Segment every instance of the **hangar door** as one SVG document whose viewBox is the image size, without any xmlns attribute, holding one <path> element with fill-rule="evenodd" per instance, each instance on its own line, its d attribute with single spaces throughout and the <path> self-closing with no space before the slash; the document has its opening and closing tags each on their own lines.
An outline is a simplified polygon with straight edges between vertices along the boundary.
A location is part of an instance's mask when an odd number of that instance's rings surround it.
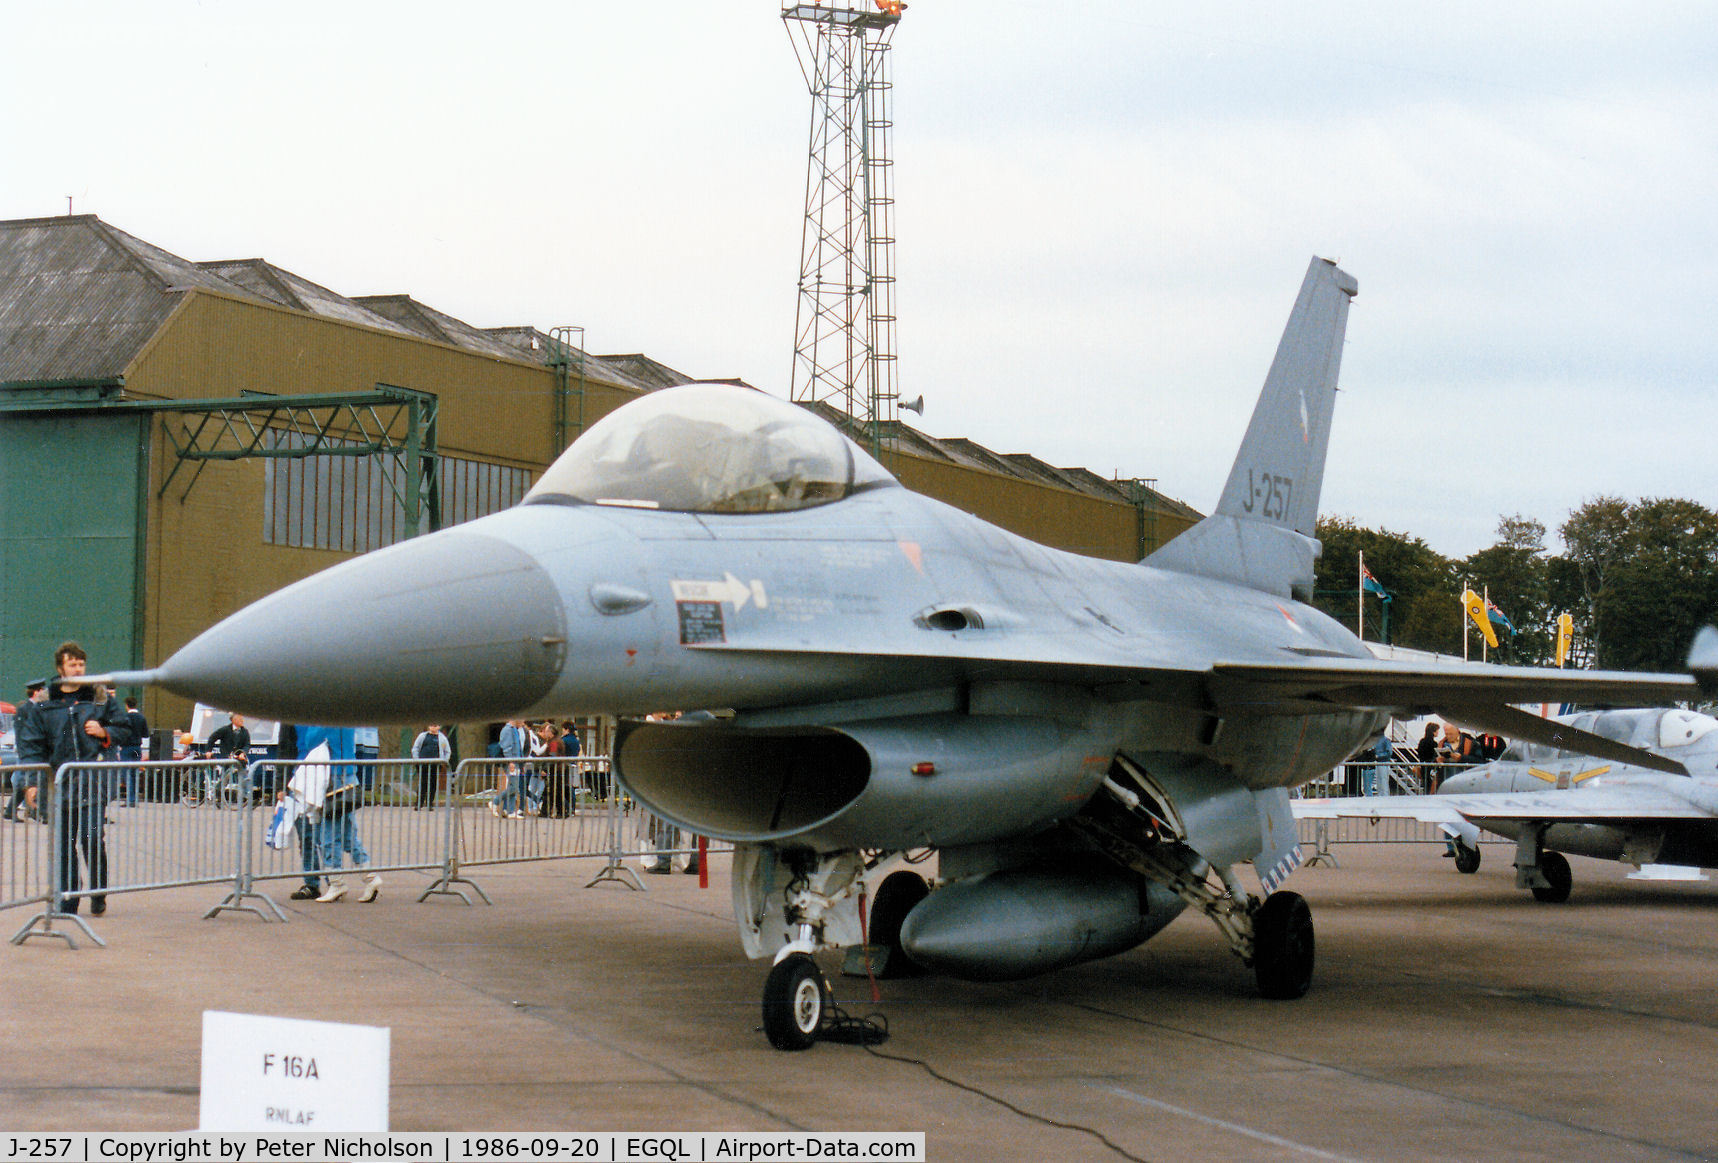
<svg viewBox="0 0 1718 1163">
<path fill-rule="evenodd" d="M 91 671 L 141 666 L 142 563 L 145 531 L 144 476 L 147 463 L 148 415 L 35 414 L 0 413 L 0 698 L 21 697 L 25 681 L 50 673 L 54 648 L 65 639 L 77 640 L 88 653 Z"/>
</svg>

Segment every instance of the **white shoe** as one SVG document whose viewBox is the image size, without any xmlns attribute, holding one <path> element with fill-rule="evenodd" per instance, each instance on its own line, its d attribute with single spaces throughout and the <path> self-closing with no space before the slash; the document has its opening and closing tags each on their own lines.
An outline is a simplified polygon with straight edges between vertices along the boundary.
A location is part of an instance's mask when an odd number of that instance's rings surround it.
<svg viewBox="0 0 1718 1163">
<path fill-rule="evenodd" d="M 379 892 L 382 882 L 380 877 L 373 873 L 364 875 L 364 886 L 358 900 L 362 903 L 371 903 L 379 896 Z"/>
<path fill-rule="evenodd" d="M 489 809 L 492 815 L 499 817 L 502 815 L 496 802 L 492 800 L 489 804 Z"/>
<path fill-rule="evenodd" d="M 331 882 L 324 892 L 316 900 L 320 903 L 331 903 L 341 900 L 346 894 L 347 890 L 345 884 Z"/>
</svg>

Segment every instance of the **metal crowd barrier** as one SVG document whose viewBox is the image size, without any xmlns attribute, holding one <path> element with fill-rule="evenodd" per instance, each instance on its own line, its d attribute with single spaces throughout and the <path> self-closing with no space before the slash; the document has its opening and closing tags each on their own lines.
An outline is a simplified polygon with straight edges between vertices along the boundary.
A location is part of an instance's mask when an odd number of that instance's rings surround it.
<svg viewBox="0 0 1718 1163">
<path fill-rule="evenodd" d="M 293 880 L 322 892 L 331 877 L 339 880 L 354 899 L 365 891 L 365 878 L 393 872 L 437 870 L 443 866 L 449 838 L 446 796 L 447 765 L 442 760 L 408 759 L 367 760 L 280 760 L 252 764 L 250 777 L 260 784 L 265 773 L 270 780 L 258 808 L 248 814 L 241 848 L 242 860 L 232 895 L 210 913 L 226 908 L 244 908 L 243 900 L 258 896 L 282 920 L 286 919 L 271 897 L 255 889 L 257 882 Z M 275 845 L 267 841 L 279 804 L 289 796 L 302 806 L 305 797 L 292 795 L 309 783 L 313 774 L 330 786 L 357 777 L 362 794 L 355 808 L 338 816 L 324 811 L 302 813 Z M 336 865 L 324 851 L 331 843 L 338 845 Z M 418 897 L 419 901 L 442 891 L 434 885 Z"/>
<path fill-rule="evenodd" d="M 433 881 L 416 896 L 451 895 L 471 904 L 466 888 L 492 903 L 482 888 L 463 874 L 467 868 L 578 857 L 606 857 L 606 863 L 586 887 L 613 881 L 643 890 L 638 871 L 700 870 L 699 857 L 720 850 L 636 807 L 611 777 L 607 757 L 466 760 L 451 772 L 442 760 L 262 760 L 243 768 L 227 760 L 119 762 L 0 768 L 8 794 L 13 771 L 40 782 L 39 805 L 44 820 L 0 822 L 0 908 L 37 906 L 37 911 L 11 939 L 17 945 L 35 936 L 62 939 L 75 949 L 74 929 L 105 945 L 83 916 L 102 914 L 109 896 L 170 888 L 225 884 L 229 891 L 204 917 L 234 910 L 285 922 L 287 915 L 265 889 L 272 882 L 314 884 L 321 892 L 330 876 L 339 876 L 352 897 L 364 892 L 364 875 L 411 871 L 429 873 Z M 270 844 L 271 826 L 281 799 L 324 778 L 347 783 L 355 773 L 364 793 L 350 817 L 351 846 L 341 843 L 341 868 L 325 867 L 324 850 L 333 835 L 346 836 L 345 826 L 324 825 L 304 816 Z"/>
<path fill-rule="evenodd" d="M 629 806 L 611 779 L 607 757 L 540 758 L 520 760 L 483 758 L 463 760 L 450 777 L 451 838 L 440 884 L 447 891 L 462 883 L 470 886 L 488 901 L 481 888 L 460 874 L 463 867 L 605 855 L 610 861 L 590 884 L 627 879 L 620 839 Z"/>
<path fill-rule="evenodd" d="M 1417 788 L 1436 788 L 1448 775 L 1467 770 L 1473 765 L 1461 764 L 1407 762 L 1399 757 L 1383 765 L 1369 760 L 1354 760 L 1337 767 L 1323 779 L 1311 781 L 1297 790 L 1296 795 L 1303 800 L 1369 796 L 1385 804 L 1392 795 L 1421 794 Z M 1311 850 L 1305 864 L 1338 863 L 1329 846 L 1344 843 L 1445 844 L 1449 838 L 1437 824 L 1409 819 L 1359 816 L 1332 819 L 1303 819 L 1298 823 L 1299 841 Z M 1482 833 L 1479 841 L 1486 843 L 1514 844 L 1507 839 Z M 1374 789 L 1391 788 L 1388 793 L 1376 794 Z"/>
<path fill-rule="evenodd" d="M 71 921 L 98 945 L 104 944 L 78 913 L 87 900 L 93 915 L 105 910 L 106 897 L 134 892 L 232 881 L 244 858 L 244 827 L 252 792 L 247 773 L 228 760 L 65 764 L 53 775 L 45 800 L 47 829 L 46 894 L 35 898 L 46 904 L 11 940 L 17 945 L 32 936 L 53 936 L 76 946 L 70 933 L 53 929 L 54 921 Z"/>
<path fill-rule="evenodd" d="M 48 765 L 2 765 L 0 769 L 0 789 L 5 795 L 4 805 L 13 808 L 0 823 L 0 910 L 48 901 L 51 895 L 52 879 L 50 871 L 51 838 L 48 826 L 52 771 Z M 36 807 L 27 809 L 23 789 L 27 787 L 37 788 Z M 17 802 L 13 804 L 14 779 L 19 792 Z M 24 815 L 28 809 L 36 814 Z"/>
</svg>

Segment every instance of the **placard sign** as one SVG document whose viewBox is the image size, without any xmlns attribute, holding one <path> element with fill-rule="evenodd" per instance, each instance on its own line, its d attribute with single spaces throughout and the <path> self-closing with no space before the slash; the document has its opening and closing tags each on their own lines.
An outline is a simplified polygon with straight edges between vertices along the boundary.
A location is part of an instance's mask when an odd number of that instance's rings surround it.
<svg viewBox="0 0 1718 1163">
<path fill-rule="evenodd" d="M 383 1028 L 206 1010 L 203 1023 L 200 1131 L 344 1132 L 386 1132 L 389 1128 L 389 1081 L 390 1029 Z"/>
</svg>

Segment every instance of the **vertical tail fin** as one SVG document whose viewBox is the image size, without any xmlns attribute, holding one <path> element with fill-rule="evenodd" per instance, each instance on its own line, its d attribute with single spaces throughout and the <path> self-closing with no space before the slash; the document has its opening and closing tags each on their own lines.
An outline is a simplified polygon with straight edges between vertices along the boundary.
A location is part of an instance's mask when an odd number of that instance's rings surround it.
<svg viewBox="0 0 1718 1163">
<path fill-rule="evenodd" d="M 1313 258 L 1225 487 L 1214 514 L 1146 559 L 1154 566 L 1227 580 L 1265 591 L 1298 596 L 1310 593 L 1317 544 L 1314 538 L 1349 303 L 1358 290 L 1355 279 L 1327 260 Z"/>
</svg>

